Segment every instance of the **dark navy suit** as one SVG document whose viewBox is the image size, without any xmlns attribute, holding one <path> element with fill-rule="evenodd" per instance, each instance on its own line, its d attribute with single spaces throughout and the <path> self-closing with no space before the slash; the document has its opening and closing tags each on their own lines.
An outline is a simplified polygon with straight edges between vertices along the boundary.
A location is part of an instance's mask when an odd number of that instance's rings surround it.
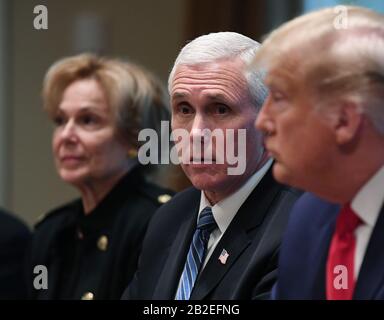
<svg viewBox="0 0 384 320">
<path fill-rule="evenodd" d="M 325 299 L 326 264 L 330 243 L 335 229 L 336 219 L 340 210 L 340 206 L 325 201 L 309 193 L 305 193 L 294 205 L 284 237 L 279 259 L 278 274 L 278 280 L 273 289 L 273 299 Z M 353 299 L 384 299 L 384 208 L 382 208 L 368 244 L 367 250 L 362 264 L 356 284 Z"/>
</svg>

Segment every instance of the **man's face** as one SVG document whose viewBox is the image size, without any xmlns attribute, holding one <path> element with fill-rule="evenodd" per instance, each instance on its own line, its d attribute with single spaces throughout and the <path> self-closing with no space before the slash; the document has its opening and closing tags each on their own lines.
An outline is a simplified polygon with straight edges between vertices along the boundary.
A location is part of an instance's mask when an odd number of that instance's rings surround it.
<svg viewBox="0 0 384 320">
<path fill-rule="evenodd" d="M 316 185 L 321 183 L 322 175 L 327 171 L 327 167 L 332 164 L 332 156 L 336 143 L 330 122 L 320 111 L 315 110 L 312 98 L 304 86 L 293 85 L 292 81 L 285 75 L 271 71 L 266 79 L 266 83 L 269 88 L 269 95 L 262 108 L 256 120 L 256 127 L 265 133 L 265 145 L 270 154 L 275 160 L 273 171 L 274 177 L 280 182 L 308 190 L 316 189 Z"/>
<path fill-rule="evenodd" d="M 173 80 L 171 92 L 172 120 L 172 129 L 186 129 L 189 134 L 190 161 L 202 163 L 182 163 L 182 167 L 188 177 L 196 188 L 204 191 L 210 201 L 217 202 L 237 190 L 257 169 L 260 157 L 261 136 L 253 125 L 257 115 L 257 109 L 252 103 L 245 78 L 242 71 L 242 62 L 235 60 L 225 60 L 217 62 L 196 66 L 181 65 L 177 67 Z M 241 174 L 233 175 L 228 175 L 228 168 L 232 166 L 228 162 L 227 154 L 219 144 L 216 139 L 204 140 L 202 132 L 205 129 L 213 130 L 218 129 L 223 133 L 225 151 L 232 150 L 235 154 L 239 153 L 245 163 L 245 169 Z M 238 140 L 238 129 L 245 129 L 246 135 L 243 148 Z M 199 154 L 198 147 L 202 150 L 213 149 L 212 156 L 206 159 L 204 154 Z M 235 139 L 229 139 L 227 135 L 228 129 L 233 129 Z M 224 164 L 218 161 L 220 154 L 224 157 Z"/>
</svg>

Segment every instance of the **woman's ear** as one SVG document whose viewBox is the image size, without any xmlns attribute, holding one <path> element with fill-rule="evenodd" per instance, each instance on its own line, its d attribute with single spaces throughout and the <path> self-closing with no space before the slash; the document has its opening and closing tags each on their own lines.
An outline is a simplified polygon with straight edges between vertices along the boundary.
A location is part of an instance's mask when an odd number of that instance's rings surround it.
<svg viewBox="0 0 384 320">
<path fill-rule="evenodd" d="M 364 115 L 360 107 L 356 103 L 343 101 L 336 112 L 334 122 L 334 127 L 336 138 L 336 140 L 339 145 L 343 145 L 349 143 L 355 138 L 359 131 L 363 122 Z"/>
</svg>

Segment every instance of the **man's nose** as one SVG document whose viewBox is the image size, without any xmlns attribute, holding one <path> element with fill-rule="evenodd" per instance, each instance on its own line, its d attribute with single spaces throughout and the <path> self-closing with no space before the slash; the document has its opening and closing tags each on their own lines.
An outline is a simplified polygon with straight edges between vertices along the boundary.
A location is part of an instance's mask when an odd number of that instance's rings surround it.
<svg viewBox="0 0 384 320">
<path fill-rule="evenodd" d="M 264 112 L 264 108 L 261 108 L 259 112 L 255 121 L 255 125 L 256 129 L 260 130 L 261 132 L 263 129 L 263 127 L 266 119 L 265 118 Z"/>
<path fill-rule="evenodd" d="M 269 115 L 268 112 L 268 108 L 267 104 L 264 104 L 259 112 L 257 117 L 255 121 L 255 125 L 256 129 L 257 129 L 264 133 L 269 133 L 273 131 L 273 127 L 274 127 L 272 119 Z"/>
<path fill-rule="evenodd" d="M 202 115 L 197 114 L 194 119 L 192 125 L 190 133 L 191 138 L 192 138 L 203 141 L 202 140 L 204 139 L 205 132 L 210 129 L 206 120 Z"/>
</svg>

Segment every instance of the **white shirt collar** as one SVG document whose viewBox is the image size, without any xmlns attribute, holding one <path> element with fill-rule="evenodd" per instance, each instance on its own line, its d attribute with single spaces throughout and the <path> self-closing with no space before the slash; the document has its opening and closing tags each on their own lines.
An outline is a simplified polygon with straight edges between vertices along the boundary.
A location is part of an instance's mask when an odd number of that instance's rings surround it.
<svg viewBox="0 0 384 320">
<path fill-rule="evenodd" d="M 366 184 L 361 188 L 353 199 L 351 205 L 352 208 L 356 213 L 363 221 L 366 224 L 372 227 L 375 225 L 377 219 L 384 200 L 384 166 L 382 166 Z"/>
<path fill-rule="evenodd" d="M 273 161 L 272 159 L 269 159 L 264 166 L 251 176 L 242 187 L 232 194 L 231 195 L 215 204 L 212 208 L 212 212 L 219 229 L 220 229 L 221 233 L 225 232 L 232 220 L 241 206 L 263 177 L 271 166 Z M 202 190 L 201 195 L 199 213 L 207 206 L 211 207 L 210 203 Z"/>
</svg>

